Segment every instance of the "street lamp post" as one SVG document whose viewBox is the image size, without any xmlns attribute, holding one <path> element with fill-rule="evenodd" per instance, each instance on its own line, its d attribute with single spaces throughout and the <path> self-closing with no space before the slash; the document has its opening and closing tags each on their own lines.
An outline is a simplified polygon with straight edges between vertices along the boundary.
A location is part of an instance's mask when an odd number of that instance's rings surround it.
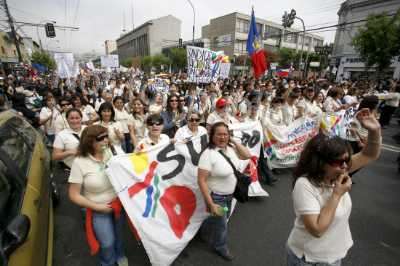
<svg viewBox="0 0 400 266">
<path fill-rule="evenodd" d="M 41 20 L 36 26 L 37 36 L 39 43 L 40 48 L 43 52 L 43 48 L 41 39 L 39 33 L 39 28 L 43 22 L 50 22 L 54 24 L 56 24 L 56 21 L 46 20 Z"/>
<path fill-rule="evenodd" d="M 193 25 L 192 40 L 192 44 L 194 47 L 195 33 L 195 9 L 193 3 L 192 4 L 191 0 L 187 0 L 191 6 L 193 10 Z"/>
<path fill-rule="evenodd" d="M 302 22 L 303 30 L 303 34 L 301 50 L 300 55 L 299 69 L 301 68 L 303 61 L 303 53 L 305 38 L 305 26 L 304 22 L 302 18 L 296 16 L 296 18 L 300 20 Z M 302 73 L 304 74 L 305 67 L 303 67 L 303 69 Z M 304 75 L 303 76 L 304 78 Z"/>
</svg>

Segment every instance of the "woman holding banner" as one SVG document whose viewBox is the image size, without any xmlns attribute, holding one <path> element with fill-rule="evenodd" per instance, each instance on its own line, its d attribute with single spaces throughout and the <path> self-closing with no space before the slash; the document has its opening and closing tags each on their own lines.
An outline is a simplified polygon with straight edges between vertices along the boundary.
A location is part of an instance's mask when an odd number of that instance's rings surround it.
<svg viewBox="0 0 400 266">
<path fill-rule="evenodd" d="M 153 146 L 165 143 L 170 143 L 171 141 L 169 137 L 165 134 L 161 134 L 163 127 L 164 122 L 162 117 L 158 114 L 153 114 L 149 116 L 148 116 L 146 120 L 146 124 L 148 132 L 148 135 L 140 141 L 139 142 L 136 148 L 137 152 L 148 149 L 149 148 Z"/>
<path fill-rule="evenodd" d="M 187 115 L 187 120 L 188 124 L 178 129 L 176 133 L 174 138 L 176 142 L 185 142 L 189 141 L 193 138 L 199 136 L 199 137 L 208 133 L 207 132 L 206 128 L 199 126 L 200 120 L 201 122 L 201 117 L 199 113 L 194 111 Z"/>
<path fill-rule="evenodd" d="M 302 265 L 341 265 L 341 261 L 346 255 L 353 243 L 349 226 L 349 218 L 352 204 L 349 192 L 352 184 L 349 174 L 377 159 L 380 153 L 381 141 L 381 131 L 379 123 L 373 114 L 367 109 L 363 109 L 355 115 L 363 127 L 369 131 L 366 145 L 360 152 L 352 156 L 352 150 L 345 140 L 338 137 L 330 137 L 320 134 L 309 141 L 301 154 L 299 162 L 294 172 L 294 188 L 292 193 L 296 217 L 295 222 L 287 243 L 287 266 Z"/>
<path fill-rule="evenodd" d="M 88 127 L 83 131 L 78 149 L 78 156 L 73 162 L 70 175 L 68 181 L 70 183 L 69 190 L 69 197 L 72 202 L 81 207 L 86 209 L 86 235 L 92 256 L 98 253 L 100 265 L 108 266 L 115 265 L 128 265 L 128 261 L 124 254 L 122 242 L 122 228 L 124 220 L 121 203 L 105 172 L 107 162 L 115 152 L 109 144 L 108 131 L 105 127 L 98 125 L 94 125 Z"/>
<path fill-rule="evenodd" d="M 201 154 L 198 165 L 198 183 L 211 215 L 202 225 L 201 233 L 210 242 L 216 253 L 226 260 L 232 260 L 233 257 L 228 248 L 227 243 L 227 220 L 231 211 L 232 194 L 234 192 L 237 180 L 235 176 L 232 167 L 220 152 L 225 154 L 232 162 L 235 167 L 239 166 L 241 160 L 250 159 L 251 155 L 248 149 L 241 144 L 230 138 L 229 129 L 227 125 L 223 122 L 217 122 L 211 126 L 210 133 L 210 141 L 207 149 Z"/>
</svg>

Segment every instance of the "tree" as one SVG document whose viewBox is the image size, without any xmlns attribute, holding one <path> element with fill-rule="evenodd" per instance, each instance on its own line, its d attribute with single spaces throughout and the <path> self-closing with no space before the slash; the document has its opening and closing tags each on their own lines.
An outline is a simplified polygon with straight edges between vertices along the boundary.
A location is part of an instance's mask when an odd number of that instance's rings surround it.
<svg viewBox="0 0 400 266">
<path fill-rule="evenodd" d="M 386 13 L 368 16 L 367 21 L 364 27 L 360 29 L 356 36 L 353 38 L 352 43 L 357 51 L 365 62 L 367 68 L 371 67 L 375 65 L 379 74 L 390 66 L 394 56 L 400 55 L 400 8 L 394 16 L 390 16 Z"/>
<path fill-rule="evenodd" d="M 290 65 L 297 66 L 298 64 L 299 58 L 299 54 L 293 49 L 285 48 L 281 48 L 279 51 L 278 55 L 279 61 L 279 66 L 282 67 L 286 68 L 292 66 Z"/>
<path fill-rule="evenodd" d="M 169 55 L 168 55 L 171 61 L 172 67 L 175 69 L 183 69 L 186 67 L 187 61 L 187 56 L 186 49 L 182 48 L 173 48 L 169 50 Z"/>
<path fill-rule="evenodd" d="M 48 53 L 44 52 L 33 52 L 31 58 L 31 62 L 34 63 L 40 64 L 46 67 L 47 67 L 47 69 L 51 70 L 56 68 L 56 64 L 54 60 Z"/>
<path fill-rule="evenodd" d="M 162 66 L 164 70 L 168 69 L 169 65 L 170 65 L 171 61 L 169 58 L 162 54 L 157 54 L 152 57 L 152 66 L 156 68 L 158 70 L 156 71 L 161 71 Z"/>
<path fill-rule="evenodd" d="M 123 60 L 122 59 L 121 65 L 128 68 L 132 67 L 132 58 L 127 58 Z"/>
<path fill-rule="evenodd" d="M 145 56 L 141 58 L 141 63 L 142 69 L 146 72 L 150 72 L 152 65 L 152 57 L 150 56 Z"/>
</svg>

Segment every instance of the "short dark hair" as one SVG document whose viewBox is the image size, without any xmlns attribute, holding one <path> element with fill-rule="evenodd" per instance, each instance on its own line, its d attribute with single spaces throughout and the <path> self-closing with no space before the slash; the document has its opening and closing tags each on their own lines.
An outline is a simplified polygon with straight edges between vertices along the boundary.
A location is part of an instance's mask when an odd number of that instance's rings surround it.
<svg viewBox="0 0 400 266">
<path fill-rule="evenodd" d="M 326 136 L 322 133 L 320 133 L 307 142 L 304 149 L 301 154 L 299 161 L 293 173 L 294 177 L 294 185 L 297 179 L 301 177 L 306 177 L 310 182 L 316 186 L 320 186 L 323 181 L 325 173 L 324 166 L 331 160 L 336 159 L 346 153 L 348 154 L 350 159 L 352 154 L 352 149 L 347 141 L 337 136 L 331 137 Z"/>
<path fill-rule="evenodd" d="M 66 113 L 66 117 L 67 119 L 72 112 L 76 112 L 80 115 L 81 119 L 83 117 L 82 113 L 79 109 L 75 108 L 73 108 L 69 109 Z"/>
<path fill-rule="evenodd" d="M 375 110 L 378 107 L 379 101 L 378 97 L 375 95 L 367 95 L 369 96 L 365 96 L 361 101 L 359 105 L 358 110 L 360 110 L 364 108 L 368 108 L 371 111 Z"/>
<path fill-rule="evenodd" d="M 85 157 L 89 155 L 94 155 L 93 143 L 96 141 L 96 137 L 104 133 L 108 132 L 107 128 L 104 127 L 100 125 L 92 125 L 87 127 L 83 130 L 83 131 L 81 135 L 80 142 L 78 148 L 78 156 L 79 156 Z"/>
<path fill-rule="evenodd" d="M 224 122 L 220 121 L 222 122 L 217 122 L 212 125 L 210 130 L 209 139 L 208 148 L 213 149 L 216 147 L 215 143 L 213 143 L 213 138 L 216 133 L 216 129 L 219 127 L 225 127 L 229 133 L 229 129 L 228 125 Z M 228 133 L 229 137 L 230 138 L 230 133 L 229 135 Z M 229 143 L 229 141 L 230 139 L 229 138 L 228 143 Z"/>
<path fill-rule="evenodd" d="M 111 113 L 111 119 L 109 120 L 114 121 L 115 121 L 115 113 L 113 105 L 109 102 L 105 102 L 101 104 L 99 108 L 98 113 L 99 116 L 101 121 L 103 120 L 102 114 L 100 114 L 104 111 L 108 111 L 107 110 L 111 111 L 112 115 Z"/>
<path fill-rule="evenodd" d="M 164 123 L 164 121 L 163 117 L 159 114 L 151 114 L 153 115 L 149 115 L 146 120 L 146 125 L 147 125 L 153 121 L 161 121 L 161 123 Z"/>
</svg>

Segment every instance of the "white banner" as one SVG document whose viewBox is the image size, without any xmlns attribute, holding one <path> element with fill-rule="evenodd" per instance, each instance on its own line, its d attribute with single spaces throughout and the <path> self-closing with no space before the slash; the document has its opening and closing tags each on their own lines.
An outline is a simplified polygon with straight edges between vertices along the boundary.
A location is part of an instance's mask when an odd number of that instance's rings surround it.
<svg viewBox="0 0 400 266">
<path fill-rule="evenodd" d="M 210 83 L 212 80 L 212 58 L 213 52 L 208 49 L 191 46 L 187 46 L 187 54 L 188 76 L 188 81 L 198 83 Z"/>
<path fill-rule="evenodd" d="M 54 59 L 56 63 L 57 67 L 57 73 L 60 78 L 67 78 L 76 77 L 75 72 L 76 74 L 76 71 L 74 65 L 74 58 L 72 53 L 54 53 Z"/>
<path fill-rule="evenodd" d="M 119 59 L 118 55 L 102 55 L 101 58 L 101 67 L 104 68 L 118 68 L 119 66 Z"/>
<path fill-rule="evenodd" d="M 169 144 L 162 146 L 157 145 L 146 151 L 140 153 L 119 155 L 110 160 L 106 170 L 111 182 L 119 197 L 130 219 L 137 230 L 152 265 L 170 265 L 194 236 L 205 218 L 209 215 L 206 211 L 205 201 L 198 186 L 197 177 L 197 167 L 201 152 L 207 147 L 207 134 L 184 143 Z M 260 147 L 262 139 L 262 130 L 259 122 L 238 124 L 231 127 L 234 136 L 250 149 L 255 158 L 259 156 Z M 261 187 L 254 174 L 258 170 L 251 160 L 247 160 L 240 166 L 241 170 L 247 168 L 252 176 L 253 181 L 249 189 L 249 195 L 258 196 L 264 196 L 268 195 Z"/>
<path fill-rule="evenodd" d="M 350 133 L 349 128 L 357 110 L 353 107 L 333 114 L 328 114 L 324 113 L 321 118 L 301 118 L 296 120 L 288 126 L 279 126 L 271 124 L 267 120 L 266 129 L 267 136 L 264 145 L 264 149 L 265 157 L 268 158 L 268 163 L 271 168 L 285 168 L 294 167 L 297 163 L 304 146 L 307 141 L 314 136 L 321 130 L 328 136 L 338 136 L 347 140 Z"/>
</svg>

